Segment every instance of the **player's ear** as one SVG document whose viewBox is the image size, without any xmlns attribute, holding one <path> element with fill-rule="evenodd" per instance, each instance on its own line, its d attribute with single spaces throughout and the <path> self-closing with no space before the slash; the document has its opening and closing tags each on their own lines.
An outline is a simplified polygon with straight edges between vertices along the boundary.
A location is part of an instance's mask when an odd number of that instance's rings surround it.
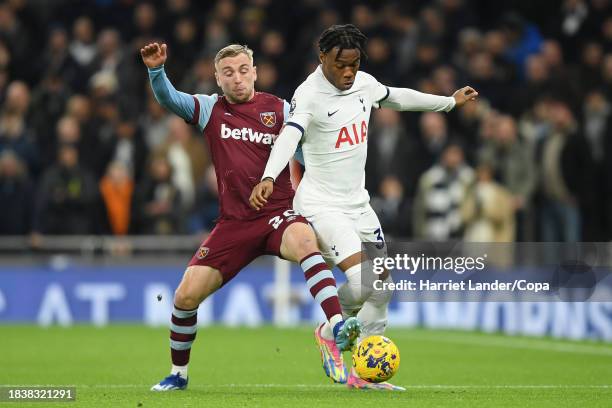
<svg viewBox="0 0 612 408">
<path fill-rule="evenodd" d="M 214 74 L 216 82 L 219 88 L 221 88 L 221 85 L 219 79 L 218 73 L 215 69 L 215 73 Z"/>
<path fill-rule="evenodd" d="M 253 66 L 253 80 L 256 81 L 257 79 L 257 67 L 255 66 Z"/>
<path fill-rule="evenodd" d="M 323 64 L 325 59 L 325 53 L 324 53 L 321 51 L 320 50 L 319 56 L 319 60 L 321 64 Z"/>
</svg>

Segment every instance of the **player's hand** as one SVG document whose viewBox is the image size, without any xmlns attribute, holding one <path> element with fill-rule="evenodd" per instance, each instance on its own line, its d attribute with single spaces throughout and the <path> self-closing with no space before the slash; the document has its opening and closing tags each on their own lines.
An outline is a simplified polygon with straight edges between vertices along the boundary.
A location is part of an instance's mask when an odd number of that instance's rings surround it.
<svg viewBox="0 0 612 408">
<path fill-rule="evenodd" d="M 167 55 L 167 46 L 165 43 L 160 45 L 156 42 L 147 45 L 140 49 L 140 53 L 143 61 L 145 65 L 149 68 L 153 68 L 158 67 L 166 63 Z"/>
<path fill-rule="evenodd" d="M 249 199 L 250 204 L 254 209 L 259 210 L 263 208 L 273 191 L 273 181 L 270 179 L 265 179 L 259 183 L 255 186 Z"/>
<path fill-rule="evenodd" d="M 463 105 L 467 102 L 476 100 L 477 96 L 478 96 L 478 92 L 471 87 L 467 86 L 456 91 L 453 95 L 456 103 L 456 107 L 459 107 Z"/>
</svg>

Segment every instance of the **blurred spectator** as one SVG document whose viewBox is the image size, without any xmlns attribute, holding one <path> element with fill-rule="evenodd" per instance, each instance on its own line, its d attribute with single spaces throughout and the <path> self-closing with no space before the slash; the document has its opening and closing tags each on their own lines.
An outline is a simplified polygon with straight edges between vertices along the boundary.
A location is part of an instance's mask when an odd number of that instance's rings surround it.
<svg viewBox="0 0 612 408">
<path fill-rule="evenodd" d="M 163 154 L 167 159 L 172 169 L 172 182 L 177 187 L 180 192 L 182 208 L 187 211 L 192 208 L 195 198 L 195 187 L 201 178 L 208 163 L 208 159 L 204 145 L 200 138 L 195 138 L 192 133 L 192 129 L 184 120 L 174 115 L 170 120 L 169 129 L 168 140 L 155 154 Z"/>
<path fill-rule="evenodd" d="M 442 152 L 439 163 L 432 167 L 423 174 L 419 181 L 417 194 L 414 205 L 414 234 L 416 238 L 424 240 L 439 241 L 458 239 L 463 235 L 464 226 L 461 209 L 466 198 L 467 192 L 474 181 L 474 171 L 464 161 L 463 149 L 458 144 L 449 144 Z"/>
<path fill-rule="evenodd" d="M 479 95 L 495 107 L 500 108 L 505 108 L 508 97 L 505 86 L 501 78 L 498 77 L 491 54 L 484 52 L 479 52 L 472 56 L 468 64 L 469 82 L 475 89 L 478 89 Z"/>
<path fill-rule="evenodd" d="M 462 29 L 458 36 L 458 48 L 455 52 L 453 59 L 455 65 L 465 72 L 468 72 L 471 59 L 483 50 L 483 40 L 481 32 L 477 29 L 472 27 Z M 501 32 L 498 37 L 502 37 Z"/>
<path fill-rule="evenodd" d="M 174 234 L 182 232 L 181 224 L 182 220 L 180 191 L 172 182 L 172 167 L 166 158 L 162 155 L 156 155 L 151 159 L 147 173 L 141 183 L 137 186 L 133 202 L 132 215 L 134 217 L 135 231 L 142 234 Z"/>
<path fill-rule="evenodd" d="M 64 113 L 66 108 L 66 104 L 70 96 L 71 92 L 63 78 L 56 72 L 50 72 L 48 76 L 42 80 L 41 84 L 35 89 L 32 97 L 31 122 L 36 136 L 36 142 L 43 156 L 43 164 L 46 166 L 50 165 L 55 159 L 56 145 L 53 131 L 54 127 L 49 125 L 57 123 Z"/>
<path fill-rule="evenodd" d="M 387 175 L 382 181 L 376 195 L 371 200 L 371 206 L 376 212 L 382 227 L 388 237 L 393 237 L 404 236 L 409 232 L 410 224 L 409 209 L 404 200 L 404 189 L 400 180 L 395 175 Z"/>
<path fill-rule="evenodd" d="M 497 124 L 493 138 L 490 142 L 485 144 L 479 153 L 479 163 L 486 165 L 485 172 L 490 172 L 494 180 L 498 182 L 506 190 L 510 201 L 509 205 L 512 210 L 512 214 L 517 213 L 518 235 L 518 240 L 532 240 L 533 234 L 526 234 L 527 228 L 533 223 L 527 217 L 532 195 L 536 184 L 536 176 L 534 163 L 530 150 L 519 137 L 516 121 L 510 116 L 502 115 L 497 120 Z"/>
<path fill-rule="evenodd" d="M 95 226 L 93 206 L 97 197 L 97 191 L 95 179 L 91 173 L 79 166 L 78 148 L 70 144 L 64 144 L 59 147 L 57 163 L 46 170 L 42 175 L 36 198 L 36 205 L 33 230 L 39 233 L 55 235 L 60 234 L 89 234 L 94 232 Z"/>
<path fill-rule="evenodd" d="M 386 41 L 381 37 L 373 37 L 368 41 L 367 48 L 368 59 L 365 68 L 367 72 L 374 76 L 382 83 L 388 84 L 393 82 L 393 78 L 395 74 L 395 66 L 391 63 L 392 59 L 391 50 L 388 41 Z"/>
<path fill-rule="evenodd" d="M 149 151 L 154 151 L 166 142 L 167 137 L 169 130 L 169 126 L 171 115 L 157 102 L 153 96 L 149 96 L 147 104 L 147 110 L 141 120 L 140 125 L 143 130 L 144 140 Z"/>
<path fill-rule="evenodd" d="M 82 16 L 76 19 L 72 27 L 72 41 L 70 42 L 69 49 L 71 55 L 79 66 L 83 69 L 87 68 L 93 60 L 96 54 L 95 33 L 93 23 L 89 17 L 85 16 Z"/>
<path fill-rule="evenodd" d="M 26 167 L 16 154 L 9 150 L 6 150 L 0 153 L 0 235 L 23 235 L 30 232 L 32 216 L 32 209 L 34 201 L 34 195 L 32 183 L 28 176 Z"/>
<path fill-rule="evenodd" d="M 136 61 L 129 52 L 131 51 L 136 52 L 136 50 L 123 49 L 119 31 L 114 29 L 104 29 L 99 33 L 97 43 L 97 53 L 92 65 L 92 70 L 97 74 L 106 74 L 100 77 L 108 81 L 115 81 L 114 85 L 107 85 L 120 90 L 121 100 L 126 101 L 126 106 L 137 106 L 139 93 L 144 87 L 146 80 L 146 75 L 142 75 L 141 71 L 136 71 L 134 64 Z"/>
<path fill-rule="evenodd" d="M 373 119 L 372 124 L 369 130 L 368 141 L 368 156 L 369 160 L 366 163 L 366 184 L 369 190 L 373 193 L 379 191 L 382 181 L 387 174 L 396 175 L 405 174 L 406 159 L 410 154 L 414 144 L 408 135 L 401 121 L 400 113 L 394 110 L 382 108 L 373 112 Z"/>
<path fill-rule="evenodd" d="M 17 17 L 9 2 L 4 2 L 0 4 L 0 38 L 9 48 L 11 58 L 15 68 L 12 73 L 16 79 L 26 79 L 35 71 L 31 65 L 30 57 L 28 51 L 30 44 L 30 36 L 28 30 Z"/>
<path fill-rule="evenodd" d="M 173 56 L 172 63 L 168 67 L 168 76 L 180 79 L 184 78 L 189 71 L 198 52 L 197 36 L 198 28 L 195 22 L 192 18 L 186 16 L 178 20 L 174 28 L 172 39 L 171 48 Z"/>
<path fill-rule="evenodd" d="M 609 233 L 607 229 L 612 221 L 612 213 L 609 212 L 610 198 L 608 192 L 608 181 L 612 176 L 607 167 L 607 163 L 612 159 L 609 155 L 611 153 L 607 147 L 611 143 L 607 139 L 612 139 L 612 128 L 608 127 L 612 116 L 612 109 L 602 92 L 594 91 L 587 95 L 584 106 L 583 119 L 584 133 L 588 144 L 590 148 L 590 155 L 592 159 L 593 173 L 593 180 L 592 185 L 596 188 L 603 188 L 605 192 L 598 197 L 600 198 L 594 198 L 591 218 L 595 221 L 592 223 L 593 229 L 591 239 L 595 241 L 605 241 L 609 239 Z"/>
<path fill-rule="evenodd" d="M 134 50 L 139 49 L 156 39 L 157 34 L 159 30 L 157 26 L 157 12 L 155 7 L 149 2 L 137 2 L 133 12 L 133 21 L 131 26 L 127 26 L 133 30 L 128 34 L 128 38 L 131 39 L 131 45 Z"/>
<path fill-rule="evenodd" d="M 0 113 L 0 153 L 6 150 L 13 150 L 17 155 L 25 164 L 30 174 L 37 174 L 39 167 L 39 155 L 37 147 L 35 143 L 36 139 L 26 120 L 26 115 L 29 109 L 30 101 L 30 95 L 28 87 L 25 83 L 18 81 L 14 81 L 9 85 L 5 102 Z"/>
<path fill-rule="evenodd" d="M 230 35 L 225 24 L 223 19 L 212 19 L 205 26 L 204 38 L 202 52 L 203 56 L 214 56 L 218 50 L 230 43 Z M 216 5 L 233 3 L 230 0 L 220 1 Z"/>
<path fill-rule="evenodd" d="M 502 17 L 502 25 L 508 46 L 506 50 L 506 57 L 515 64 L 521 74 L 529 56 L 540 51 L 542 40 L 540 32 L 537 26 L 528 22 L 521 16 L 514 12 L 509 12 Z"/>
<path fill-rule="evenodd" d="M 578 124 L 567 105 L 561 102 L 556 102 L 551 105 L 550 118 L 552 126 L 548 135 L 541 143 L 537 158 L 540 169 L 540 190 L 542 194 L 542 201 L 540 205 L 540 217 L 541 239 L 546 242 L 576 242 L 581 241 L 583 228 L 592 219 L 583 217 L 590 209 L 593 202 L 591 159 L 588 146 L 584 137 L 579 130 Z"/>
<path fill-rule="evenodd" d="M 218 88 L 214 74 L 215 72 L 214 61 L 212 57 L 199 57 L 195 62 L 193 66 L 187 74 L 181 84 L 180 88 L 185 92 L 189 92 L 195 94 L 206 94 L 210 95 L 217 92 Z M 260 75 L 260 61 L 258 60 L 256 64 L 258 68 L 258 78 Z"/>
<path fill-rule="evenodd" d="M 123 115 L 116 123 L 111 138 L 105 141 L 102 146 L 102 150 L 99 154 L 102 158 L 104 168 L 112 161 L 118 161 L 124 164 L 135 181 L 139 182 L 143 173 L 148 153 L 141 130 L 133 118 L 128 115 Z"/>
<path fill-rule="evenodd" d="M 99 187 L 110 232 L 114 235 L 123 235 L 127 234 L 130 228 L 132 204 L 132 196 L 134 188 L 134 184 L 127 168 L 123 162 L 115 161 L 109 164 L 106 174 L 100 181 Z"/>
<path fill-rule="evenodd" d="M 582 91 L 589 91 L 602 85 L 602 75 L 603 49 L 600 43 L 591 41 L 585 44 L 581 49 L 581 64 L 576 67 L 574 75 Z"/>
<path fill-rule="evenodd" d="M 585 24 L 589 16 L 589 9 L 585 0 L 563 0 L 556 17 L 553 21 L 553 26 L 552 30 L 555 36 L 561 38 L 564 44 L 566 44 L 566 50 L 569 60 L 572 61 L 577 57 L 577 52 L 580 48 L 580 44 L 586 35 Z"/>
<path fill-rule="evenodd" d="M 548 66 L 543 56 L 539 55 L 533 55 L 527 58 L 526 67 L 526 76 L 525 83 L 520 87 L 515 89 L 512 105 L 509 107 L 511 112 L 518 116 L 522 114 L 526 111 L 532 108 L 536 100 L 543 95 L 552 96 L 558 94 L 558 89 L 555 89 L 555 85 L 551 80 Z"/>
<path fill-rule="evenodd" d="M 441 113 L 429 112 L 421 115 L 420 120 L 420 128 L 419 137 L 415 139 L 415 144 L 411 148 L 404 165 L 406 170 L 403 177 L 404 183 L 408 197 L 414 197 L 420 179 L 423 173 L 439 161 L 443 150 L 452 138 L 448 131 L 446 119 Z"/>
<path fill-rule="evenodd" d="M 80 71 L 79 66 L 72 56 L 69 51 L 69 40 L 68 35 L 63 28 L 58 27 L 52 29 L 49 34 L 48 43 L 45 53 L 37 63 L 40 64 L 39 73 L 53 73 L 55 77 L 60 77 L 63 83 L 75 88 L 82 83 L 84 76 Z"/>
<path fill-rule="evenodd" d="M 514 198 L 508 190 L 494 180 L 494 170 L 489 163 L 485 162 L 476 167 L 476 183 L 468 192 L 461 208 L 463 219 L 466 225 L 464 239 L 469 242 L 513 242 L 515 238 Z"/>
</svg>

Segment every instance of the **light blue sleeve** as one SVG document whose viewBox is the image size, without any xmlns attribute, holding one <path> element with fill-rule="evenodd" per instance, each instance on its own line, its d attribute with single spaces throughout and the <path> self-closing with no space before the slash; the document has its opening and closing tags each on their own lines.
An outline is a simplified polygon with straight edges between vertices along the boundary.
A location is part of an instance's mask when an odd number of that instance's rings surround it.
<svg viewBox="0 0 612 408">
<path fill-rule="evenodd" d="M 297 147 L 296 151 L 294 155 L 294 159 L 304 166 L 304 161 L 303 154 L 301 146 L 301 142 Z M 284 105 L 283 109 L 284 113 L 284 123 L 286 123 L 289 116 L 290 110 L 290 104 L 286 101 L 284 99 Z"/>
<path fill-rule="evenodd" d="M 205 127 L 210 117 L 213 107 L 217 100 L 217 95 L 192 95 L 182 92 L 176 90 L 168 78 L 163 66 L 148 69 L 150 83 L 157 101 L 165 108 L 171 111 L 181 117 L 187 122 L 197 126 L 201 131 Z"/>
</svg>

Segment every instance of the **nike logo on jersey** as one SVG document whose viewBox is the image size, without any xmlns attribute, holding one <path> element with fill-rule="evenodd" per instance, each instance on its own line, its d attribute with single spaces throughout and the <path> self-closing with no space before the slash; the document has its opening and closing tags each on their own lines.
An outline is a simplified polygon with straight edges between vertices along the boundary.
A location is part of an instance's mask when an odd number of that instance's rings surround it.
<svg viewBox="0 0 612 408">
<path fill-rule="evenodd" d="M 224 115 L 233 116 L 232 114 L 228 112 L 224 112 Z"/>
<path fill-rule="evenodd" d="M 332 116 L 340 110 L 338 109 L 335 111 L 330 113 L 330 112 L 327 113 L 329 118 L 330 117 Z"/>
</svg>

